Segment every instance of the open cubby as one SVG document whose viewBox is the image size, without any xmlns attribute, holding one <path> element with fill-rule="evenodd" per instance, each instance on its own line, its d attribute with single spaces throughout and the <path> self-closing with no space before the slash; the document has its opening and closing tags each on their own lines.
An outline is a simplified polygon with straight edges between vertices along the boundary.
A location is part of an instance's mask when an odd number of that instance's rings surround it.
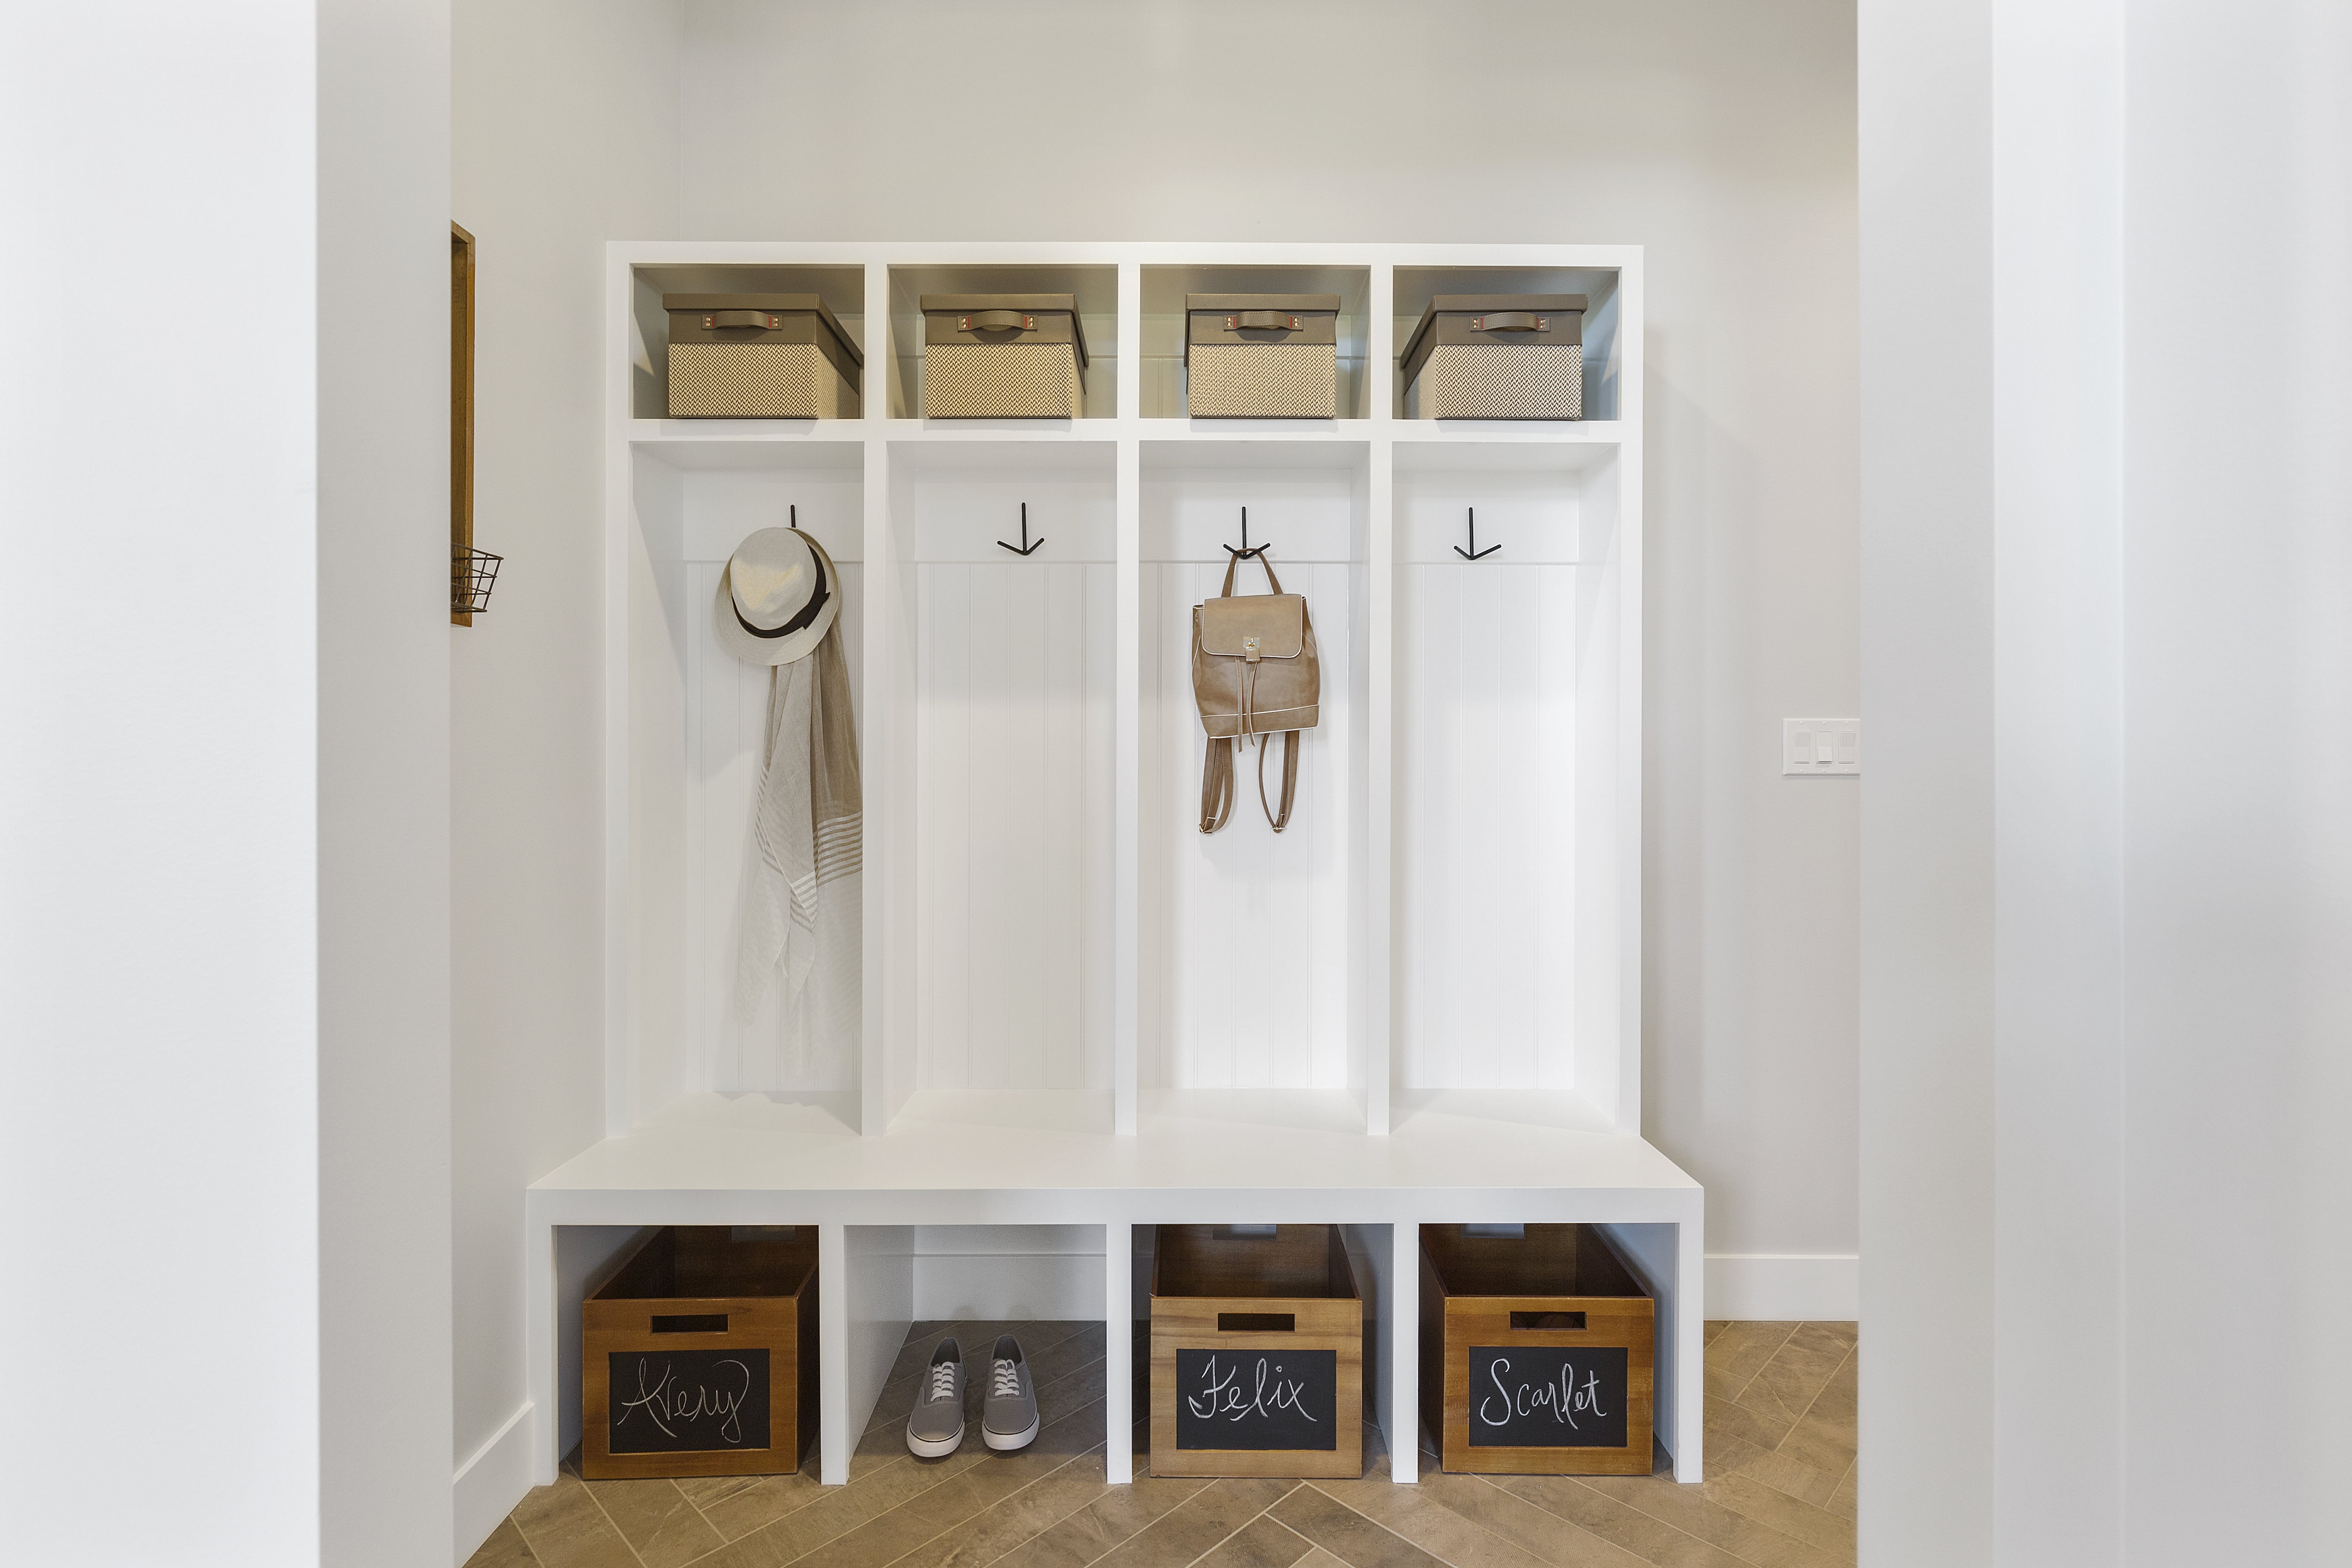
<svg viewBox="0 0 2352 1568">
<path fill-rule="evenodd" d="M 893 419 L 918 416 L 924 330 L 919 300 L 925 294 L 1068 294 L 1074 296 L 1079 327 L 1088 353 L 1084 376 L 1086 420 L 1117 417 L 1119 341 L 1116 267 L 1007 263 L 894 265 L 888 274 L 890 340 L 887 413 Z M 989 421 L 958 420 L 947 423 L 963 430 L 982 426 L 1018 428 L 1054 422 L 1033 420 Z"/>
<path fill-rule="evenodd" d="M 636 419 L 667 419 L 668 407 L 667 355 L 669 327 L 662 296 L 674 293 L 814 294 L 821 298 L 866 359 L 863 395 L 874 397 L 878 371 L 866 334 L 864 268 L 854 265 L 687 263 L 641 264 L 631 268 L 626 321 L 629 413 Z M 840 421 L 723 421 L 727 425 L 793 428 L 803 432 Z"/>
<path fill-rule="evenodd" d="M 1393 1064 L 1398 1116 L 1444 1104 L 1488 1116 L 1611 1128 L 1629 1067 L 1621 1009 L 1619 902 L 1639 867 L 1622 842 L 1621 739 L 1628 662 L 1622 638 L 1622 455 L 1613 446 L 1499 443 L 1400 447 L 1396 479 L 1395 906 L 1398 912 Z M 1475 512 L 1478 560 L 1465 559 Z"/>
<path fill-rule="evenodd" d="M 910 873 L 888 883 L 886 930 L 912 929 L 911 961 L 891 981 L 907 1027 L 891 1038 L 893 1116 L 1010 1118 L 1100 1131 L 1109 1126 L 1113 679 L 1117 671 L 1115 448 L 1106 443 L 929 442 L 891 447 L 891 537 L 899 616 L 893 653 L 912 775 L 882 797 L 884 832 L 910 849 Z M 1003 548 L 1021 544 L 1024 506 L 1031 554 Z"/>
<path fill-rule="evenodd" d="M 1684 1479 L 1698 1479 L 1703 1192 L 1641 1135 L 1642 435 L 1640 251 L 1617 246 L 652 243 L 608 250 L 604 1136 L 533 1184 L 525 1202 L 535 1400 L 559 1412 L 561 1236 L 656 1225 L 810 1225 L 818 1236 L 824 1482 L 840 1482 L 873 1426 L 940 1247 L 1002 1246 L 993 1261 L 962 1262 L 984 1316 L 1104 1315 L 1101 1420 L 1109 1479 L 1133 1474 L 1139 1318 L 1151 1288 L 1131 1267 L 1152 1226 L 1280 1220 L 1339 1225 L 1367 1312 L 1364 1393 L 1401 1480 L 1413 1478 L 1420 1224 L 1457 1221 L 1606 1225 L 1658 1303 L 1658 1431 Z M 819 1018 L 733 1013 L 737 911 L 769 676 L 728 656 L 712 631 L 719 572 L 743 536 L 797 510 L 838 566 L 864 786 L 861 963 Z M 1247 750 L 1228 825 L 1198 832 L 1203 738 L 1189 677 L 1192 607 L 1218 591 L 1244 508 L 1284 587 L 1308 599 L 1321 683 L 1289 829 L 1269 831 Z M 815 422 L 654 419 L 647 341 L 663 289 L 819 292 L 870 353 L 861 416 Z M 1588 419 L 1497 426 L 1402 420 L 1372 374 L 1434 292 L 1527 289 L 1588 293 Z M 921 292 L 1075 293 L 1090 347 L 1087 416 L 1060 421 L 917 420 Z M 1180 416 L 1185 292 L 1338 293 L 1346 417 L 1328 421 L 1193 421 Z M 1458 555 L 1475 507 L 1481 561 Z"/>
<path fill-rule="evenodd" d="M 1363 1126 L 1361 1026 L 1366 936 L 1360 897 L 1366 877 L 1365 601 L 1369 584 L 1368 448 L 1362 442 L 1146 442 L 1141 454 L 1140 526 L 1141 837 L 1139 1100 L 1144 1112 L 1221 1103 L 1259 1114 L 1287 1104 L 1311 1119 Z M 1235 746 L 1235 804 L 1222 831 L 1200 832 L 1201 779 L 1207 745 L 1191 688 L 1192 606 L 1220 593 L 1247 508 L 1250 544 L 1267 552 L 1234 568 L 1235 593 L 1267 593 L 1266 563 L 1286 591 L 1305 595 L 1318 652 L 1319 723 L 1301 733 L 1297 801 L 1286 830 L 1274 834 L 1259 800 L 1260 748 Z M 1278 803 L 1284 741 L 1266 741 L 1266 799 Z"/>
<path fill-rule="evenodd" d="M 1357 265 L 1202 264 L 1143 266 L 1141 282 L 1141 413 L 1150 419 L 1187 417 L 1185 400 L 1186 296 L 1192 294 L 1337 294 L 1341 302 L 1337 322 L 1339 400 L 1343 420 L 1367 417 L 1370 269 Z M 1329 426 L 1329 421 L 1217 421 L 1214 426 Z"/>
<path fill-rule="evenodd" d="M 1584 378 L 1582 413 L 1586 420 L 1614 420 L 1620 417 L 1620 269 L 1612 267 L 1448 265 L 1397 268 L 1394 278 L 1392 342 L 1400 357 L 1426 309 L 1438 295 L 1512 294 L 1581 294 L 1588 300 L 1582 323 Z M 1391 417 L 1404 417 L 1404 381 L 1401 364 L 1391 364 Z"/>
</svg>

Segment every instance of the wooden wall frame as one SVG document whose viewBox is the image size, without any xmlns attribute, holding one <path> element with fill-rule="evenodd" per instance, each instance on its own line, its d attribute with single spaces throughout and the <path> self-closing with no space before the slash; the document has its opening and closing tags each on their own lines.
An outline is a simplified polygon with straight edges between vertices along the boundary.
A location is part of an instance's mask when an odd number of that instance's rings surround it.
<svg viewBox="0 0 2352 1568">
<path fill-rule="evenodd" d="M 469 626 L 474 616 L 461 607 L 457 587 L 462 564 L 469 577 L 474 535 L 474 454 L 476 243 L 474 237 L 454 222 L 450 225 L 451 241 L 451 422 L 449 458 L 451 494 L 450 535 L 452 569 L 451 623 Z"/>
</svg>

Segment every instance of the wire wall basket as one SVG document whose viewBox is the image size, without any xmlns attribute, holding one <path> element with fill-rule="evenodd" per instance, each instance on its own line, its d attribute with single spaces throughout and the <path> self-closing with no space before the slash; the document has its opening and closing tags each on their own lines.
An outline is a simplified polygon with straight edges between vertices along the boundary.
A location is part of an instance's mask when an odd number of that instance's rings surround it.
<svg viewBox="0 0 2352 1568">
<path fill-rule="evenodd" d="M 467 615 L 482 613 L 487 610 L 503 557 L 478 549 L 462 548 L 453 552 L 452 614 Z"/>
</svg>

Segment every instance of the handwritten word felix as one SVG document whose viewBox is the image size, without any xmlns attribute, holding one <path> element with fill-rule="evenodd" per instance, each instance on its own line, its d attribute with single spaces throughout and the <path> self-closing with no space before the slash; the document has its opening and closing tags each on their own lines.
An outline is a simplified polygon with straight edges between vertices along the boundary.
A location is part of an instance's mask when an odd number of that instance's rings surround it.
<svg viewBox="0 0 2352 1568">
<path fill-rule="evenodd" d="M 1269 1364 L 1265 1357 L 1257 1358 L 1253 1385 L 1245 1392 L 1239 1383 L 1239 1366 L 1219 1373 L 1218 1358 L 1213 1355 L 1206 1363 L 1202 1392 L 1187 1396 L 1187 1405 L 1193 1416 L 1205 1419 L 1222 1415 L 1235 1422 L 1252 1415 L 1266 1416 L 1286 1408 L 1311 1423 L 1316 1419 L 1304 1405 L 1305 1382 L 1283 1378 L 1281 1363 Z"/>
</svg>

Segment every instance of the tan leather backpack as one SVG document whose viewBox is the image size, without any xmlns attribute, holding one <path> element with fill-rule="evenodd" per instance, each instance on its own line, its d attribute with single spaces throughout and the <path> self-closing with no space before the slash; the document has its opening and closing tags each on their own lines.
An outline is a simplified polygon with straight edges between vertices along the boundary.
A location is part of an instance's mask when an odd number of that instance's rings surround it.
<svg viewBox="0 0 2352 1568">
<path fill-rule="evenodd" d="M 1265 740 L 1259 742 L 1258 782 L 1262 807 L 1275 833 L 1282 832 L 1290 817 L 1296 789 L 1300 730 L 1318 724 L 1320 676 L 1314 634 L 1303 595 L 1284 594 L 1263 548 L 1233 553 L 1220 595 L 1194 607 L 1192 668 L 1196 701 L 1210 742 L 1203 774 L 1200 832 L 1212 834 L 1225 825 L 1234 800 L 1234 747 L 1237 738 L 1285 733 L 1286 754 L 1278 813 L 1265 799 Z M 1234 595 L 1235 573 L 1244 552 L 1260 560 L 1272 591 L 1267 595 Z"/>
</svg>

